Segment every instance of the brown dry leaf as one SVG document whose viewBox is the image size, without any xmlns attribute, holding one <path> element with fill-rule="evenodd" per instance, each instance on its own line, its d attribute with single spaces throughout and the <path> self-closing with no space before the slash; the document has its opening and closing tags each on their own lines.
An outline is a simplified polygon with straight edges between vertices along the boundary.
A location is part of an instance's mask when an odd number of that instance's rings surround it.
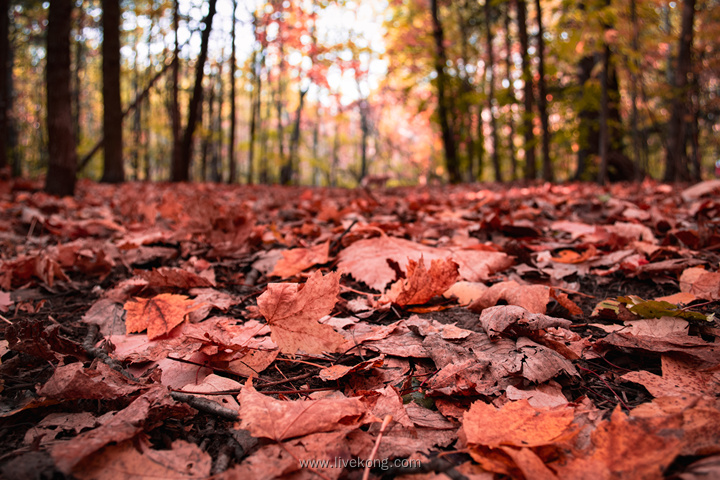
<svg viewBox="0 0 720 480">
<path fill-rule="evenodd" d="M 340 274 L 336 272 L 324 276 L 318 269 L 310 276 L 305 284 L 301 285 L 294 283 L 271 283 L 257 301 L 259 310 L 266 319 L 271 330 L 271 337 L 284 353 L 295 354 L 299 349 L 311 354 L 320 354 L 324 352 L 335 352 L 338 347 L 344 343 L 345 339 L 330 326 L 318 323 L 319 319 L 326 315 L 330 314 L 335 305 L 339 291 Z"/>
<path fill-rule="evenodd" d="M 705 395 L 715 396 L 720 394 L 720 375 L 704 371 L 694 362 L 684 360 L 667 355 L 662 355 L 662 377 L 646 371 L 635 371 L 627 373 L 620 378 L 643 385 L 654 397 L 670 396 Z"/>
<path fill-rule="evenodd" d="M 84 323 L 98 325 L 100 332 L 103 336 L 116 335 L 122 335 L 126 334 L 126 326 L 123 318 L 125 313 L 122 305 L 114 301 L 107 299 L 100 299 L 93 303 L 87 312 L 83 315 L 82 320 Z"/>
<path fill-rule="evenodd" d="M 550 298 L 549 288 L 542 285 L 521 285 L 514 281 L 505 281 L 493 285 L 467 308 L 474 312 L 480 313 L 486 308 L 497 305 L 499 300 L 505 300 L 508 305 L 516 305 L 522 307 L 532 313 L 544 314 Z"/>
<path fill-rule="evenodd" d="M 355 366 L 335 365 L 324 368 L 318 372 L 318 376 L 324 381 L 330 381 L 339 379 L 351 373 L 369 371 L 374 368 L 379 368 L 383 366 L 384 360 L 384 355 L 379 356 L 379 357 L 361 362 Z"/>
<path fill-rule="evenodd" d="M 351 450 L 347 437 L 347 431 L 319 433 L 292 440 L 286 441 L 281 445 L 274 444 L 262 446 L 244 459 L 242 463 L 218 475 L 211 477 L 215 480 L 237 480 L 256 479 L 271 480 L 275 479 L 312 480 L 319 478 L 331 480 L 337 480 L 346 471 L 341 462 L 348 461 L 352 458 Z M 327 462 L 327 466 L 319 468 L 301 468 L 298 459 L 307 460 L 314 460 Z"/>
<path fill-rule="evenodd" d="M 556 289 L 551 287 L 549 290 L 550 297 L 554 299 L 572 315 L 582 315 L 583 311 L 576 303 L 569 299 L 568 295 Z"/>
<path fill-rule="evenodd" d="M 622 479 L 664 479 L 663 473 L 681 451 L 681 442 L 678 436 L 680 432 L 672 429 L 675 422 L 669 418 L 666 422 L 670 428 L 663 429 L 662 423 L 649 421 L 639 418 L 626 416 L 618 406 L 608 421 L 604 421 L 592 432 L 589 446 L 576 450 L 566 463 L 555 462 L 553 466 L 560 478 L 589 478 L 601 480 Z"/>
<path fill-rule="evenodd" d="M 163 288 L 168 287 L 183 290 L 188 290 L 192 288 L 213 287 L 214 285 L 211 281 L 204 277 L 192 272 L 180 268 L 172 267 L 162 267 L 149 271 L 141 271 L 138 276 L 148 281 L 149 285 L 154 288 Z"/>
<path fill-rule="evenodd" d="M 486 308 L 480 316 L 480 323 L 490 337 L 495 337 L 501 334 L 510 328 L 517 329 L 521 331 L 535 331 L 555 327 L 569 328 L 572 322 L 568 320 L 552 317 L 538 313 L 532 313 L 522 307 L 513 305 L 502 305 L 493 307 Z"/>
<path fill-rule="evenodd" d="M 331 431 L 348 428 L 360 428 L 367 410 L 359 398 L 332 398 L 313 400 L 281 401 L 257 392 L 248 380 L 243 388 L 238 398 L 240 405 L 241 428 L 249 430 L 254 437 L 273 439 L 278 442 L 315 433 Z"/>
<path fill-rule="evenodd" d="M 581 253 L 577 253 L 576 251 L 572 250 L 561 250 L 556 257 L 552 257 L 552 261 L 560 263 L 573 264 L 582 263 L 591 260 L 597 254 L 597 250 L 594 245 L 590 245 L 590 247 L 586 250 Z"/>
<path fill-rule="evenodd" d="M 458 278 L 458 266 L 454 261 L 447 259 L 436 259 L 431 261 L 430 269 L 426 269 L 422 255 L 417 263 L 409 258 L 407 268 L 407 278 L 394 283 L 383 298 L 388 301 L 400 306 L 424 304 L 435 296 L 443 294 Z"/>
<path fill-rule="evenodd" d="M 379 291 L 383 291 L 387 284 L 396 280 L 396 272 L 388 265 L 388 260 L 395 262 L 405 273 L 409 258 L 416 261 L 422 256 L 427 261 L 449 258 L 458 264 L 461 278 L 475 282 L 488 279 L 491 274 L 503 270 L 512 264 L 512 258 L 501 252 L 469 249 L 455 250 L 444 248 L 435 248 L 403 239 L 386 236 L 382 236 L 357 241 L 340 252 L 338 268 L 350 274 L 356 279 Z"/>
<path fill-rule="evenodd" d="M 534 447 L 553 444 L 556 439 L 569 433 L 575 414 L 574 409 L 568 406 L 551 409 L 538 409 L 530 405 L 528 401 L 524 399 L 517 401 L 509 402 L 499 409 L 481 401 L 474 402 L 469 411 L 463 416 L 463 426 L 468 444 L 480 445 L 493 448 L 497 448 L 501 446 Z"/>
<path fill-rule="evenodd" d="M 38 394 L 49 398 L 66 400 L 89 399 L 96 399 L 109 400 L 124 397 L 148 387 L 135 383 L 103 363 L 98 363 L 95 368 L 84 368 L 81 362 L 57 367 L 51 378 L 38 390 Z"/>
<path fill-rule="evenodd" d="M 477 282 L 458 281 L 442 294 L 446 298 L 456 297 L 460 305 L 468 305 L 479 298 L 489 288 L 483 283 Z"/>
<path fill-rule="evenodd" d="M 506 395 L 509 400 L 516 400 L 527 399 L 530 405 L 536 408 L 549 408 L 562 406 L 568 404 L 568 401 L 562 392 L 562 387 L 556 382 L 552 381 L 545 384 L 538 385 L 527 389 L 520 389 L 510 384 L 506 390 Z"/>
<path fill-rule="evenodd" d="M 641 349 L 647 351 L 660 353 L 671 352 L 681 353 L 713 365 L 720 363 L 720 345 L 708 342 L 699 337 L 691 336 L 684 334 L 673 334 L 662 337 L 655 337 L 644 335 L 637 336 L 621 332 L 614 332 L 596 342 L 596 346 L 599 347 L 610 345 L 621 348 Z"/>
<path fill-rule="evenodd" d="M 653 300 L 659 301 L 663 301 L 671 303 L 675 305 L 687 305 L 697 299 L 696 296 L 688 292 L 678 292 L 678 293 L 666 296 L 657 297 Z"/>
<path fill-rule="evenodd" d="M 679 284 L 681 291 L 695 295 L 697 298 L 714 301 L 720 300 L 720 272 L 708 272 L 704 269 L 699 267 L 685 269 L 679 279 Z"/>
<path fill-rule="evenodd" d="M 143 430 L 144 425 L 151 413 L 157 416 L 167 418 L 189 416 L 195 411 L 183 404 L 178 404 L 169 397 L 167 389 L 159 387 L 150 390 L 134 400 L 129 406 L 117 413 L 106 423 L 95 429 L 82 433 L 66 442 L 58 444 L 52 449 L 51 453 L 58 469 L 65 473 L 69 473 L 80 462 L 111 442 L 119 443 L 132 438 Z"/>
<path fill-rule="evenodd" d="M 293 277 L 308 268 L 317 265 L 326 264 L 329 260 L 329 254 L 330 242 L 329 240 L 321 244 L 305 248 L 298 248 L 282 251 L 282 258 L 278 261 L 269 276 L 277 276 L 283 278 Z"/>
<path fill-rule="evenodd" d="M 138 333 L 147 329 L 148 338 L 152 340 L 168 333 L 178 325 L 182 323 L 190 312 L 201 307 L 184 295 L 166 294 L 160 294 L 150 299 L 136 298 L 125 303 L 127 333 Z"/>
<path fill-rule="evenodd" d="M 72 432 L 76 435 L 85 429 L 96 427 L 100 419 L 96 417 L 90 412 L 82 412 L 80 413 L 53 413 L 46 416 L 38 423 L 26 432 L 23 442 L 26 445 L 32 445 L 34 441 L 37 444 L 44 445 L 54 440 L 60 433 L 67 432 Z"/>
<path fill-rule="evenodd" d="M 186 385 L 182 387 L 182 392 L 196 392 L 198 397 L 202 397 L 219 404 L 224 407 L 237 411 L 239 410 L 239 406 L 236 400 L 231 394 L 219 395 L 216 393 L 227 391 L 234 391 L 238 392 L 242 389 L 242 384 L 232 379 L 213 374 L 211 374 L 203 379 L 201 383 Z M 213 393 L 204 395 L 202 393 Z"/>
<path fill-rule="evenodd" d="M 540 480 L 557 480 L 558 478 L 545 464 L 541 458 L 530 448 L 516 448 L 504 446 L 500 449 L 510 457 L 517 467 L 527 479 Z"/>
<path fill-rule="evenodd" d="M 209 477 L 213 459 L 197 445 L 181 440 L 175 440 L 169 450 L 151 450 L 148 440 L 140 441 L 142 451 L 138 451 L 136 442 L 126 441 L 117 445 L 107 446 L 77 466 L 73 471 L 73 476 L 81 480 L 140 480 L 149 478 L 164 479 L 203 479 Z"/>
</svg>

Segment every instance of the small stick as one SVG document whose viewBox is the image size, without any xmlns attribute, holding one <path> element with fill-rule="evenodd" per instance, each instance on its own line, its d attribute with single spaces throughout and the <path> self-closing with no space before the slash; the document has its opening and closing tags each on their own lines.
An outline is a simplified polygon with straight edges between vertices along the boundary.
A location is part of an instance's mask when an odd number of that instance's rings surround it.
<svg viewBox="0 0 720 480">
<path fill-rule="evenodd" d="M 7 323 L 12 325 L 13 323 L 9 320 L 3 316 L 1 314 L 0 316 L 0 320 L 1 320 Z"/>
<path fill-rule="evenodd" d="M 393 419 L 392 415 L 389 414 L 384 417 L 382 425 L 369 459 L 363 474 L 362 480 L 368 480 L 370 475 L 370 469 L 374 459 L 379 449 L 380 443 L 388 425 Z"/>
</svg>

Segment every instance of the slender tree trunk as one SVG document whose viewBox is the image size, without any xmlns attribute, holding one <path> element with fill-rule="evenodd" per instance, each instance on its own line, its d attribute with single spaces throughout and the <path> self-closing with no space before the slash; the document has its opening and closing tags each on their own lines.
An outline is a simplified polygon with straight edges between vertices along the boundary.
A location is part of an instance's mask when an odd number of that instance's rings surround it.
<svg viewBox="0 0 720 480">
<path fill-rule="evenodd" d="M 46 73 L 47 119 L 49 161 L 45 189 L 50 194 L 61 196 L 74 194 L 77 157 L 75 147 L 75 140 L 72 125 L 70 40 L 72 18 L 73 0 L 52 0 L 49 7 L 47 33 L 47 60 Z"/>
<path fill-rule="evenodd" d="M 542 155 L 543 177 L 545 181 L 552 182 L 554 174 L 550 154 L 550 138 L 549 121 L 547 109 L 547 93 L 545 73 L 545 53 L 544 32 L 540 0 L 535 0 L 538 30 L 537 38 L 538 52 L 538 109 L 541 122 L 542 134 Z"/>
<path fill-rule="evenodd" d="M 140 103 L 133 114 L 133 144 L 131 162 L 133 176 L 135 180 L 139 179 L 142 133 L 142 106 Z M 141 84 L 140 73 L 138 67 L 137 57 L 136 56 L 133 66 L 133 72 L 132 89 L 136 98 L 139 96 L 140 84 Z M 138 34 L 135 37 L 135 46 L 137 49 L 138 39 Z"/>
<path fill-rule="evenodd" d="M 312 165 L 312 186 L 319 186 L 320 184 L 318 163 L 319 141 L 320 119 L 320 104 L 318 101 L 316 104 L 315 120 L 313 128 L 312 157 L 313 158 Z"/>
<path fill-rule="evenodd" d="M 80 127 L 81 103 L 81 74 L 85 61 L 85 39 L 83 33 L 85 14 L 85 2 L 81 0 L 80 6 L 77 10 L 77 24 L 76 29 L 78 37 L 82 37 L 74 41 L 75 52 L 72 87 L 73 119 L 73 126 L 76 136 L 76 150 L 80 143 L 81 132 Z"/>
<path fill-rule="evenodd" d="M 525 180 L 534 180 L 537 176 L 536 160 L 535 149 L 535 141 L 533 129 L 533 110 L 534 98 L 532 78 L 529 55 L 528 53 L 529 43 L 527 29 L 525 0 L 515 0 L 517 15 L 517 21 L 520 40 L 524 88 L 524 109 L 523 120 L 525 160 Z"/>
<path fill-rule="evenodd" d="M 174 47 L 174 61 L 172 65 L 172 89 L 171 110 L 172 148 L 172 152 L 171 165 L 180 165 L 180 152 L 182 147 L 181 142 L 181 124 L 179 100 L 179 87 L 180 61 L 179 56 L 180 52 L 179 39 L 179 0 L 175 0 L 174 4 L 173 15 Z"/>
<path fill-rule="evenodd" d="M 433 25 L 433 34 L 435 42 L 435 70 L 437 74 L 436 80 L 438 97 L 438 113 L 440 120 L 445 156 L 445 162 L 449 177 L 450 183 L 459 183 L 461 179 L 456 145 L 454 135 L 450 128 L 449 113 L 452 109 L 448 107 L 449 102 L 445 92 L 447 79 L 445 69 L 447 58 L 444 43 L 444 34 L 438 11 L 438 0 L 431 0 L 431 14 Z"/>
<path fill-rule="evenodd" d="M 607 181 L 608 167 L 609 141 L 609 131 L 608 127 L 609 107 L 608 87 L 609 73 L 610 47 L 606 44 L 604 47 L 602 58 L 601 83 L 600 126 L 599 130 L 600 143 L 599 147 L 600 155 L 600 163 L 597 180 L 600 185 L 604 185 Z"/>
<path fill-rule="evenodd" d="M 224 86 L 223 77 L 223 62 L 220 60 L 218 69 L 217 80 L 218 93 L 216 98 L 217 102 L 217 115 L 214 121 L 215 126 L 212 130 L 212 137 L 214 145 L 211 166 L 211 178 L 213 182 L 221 182 L 225 173 L 222 170 L 223 160 L 222 160 L 224 136 L 222 121 L 223 115 Z"/>
<path fill-rule="evenodd" d="M 304 105 L 304 99 L 308 89 L 306 88 L 299 91 L 299 102 L 295 114 L 293 129 L 290 142 L 288 159 L 286 164 L 282 167 L 281 174 L 281 183 L 284 185 L 292 184 L 297 174 L 298 170 L 297 166 L 298 160 L 298 154 L 300 135 L 300 130 L 302 110 Z"/>
<path fill-rule="evenodd" d="M 361 162 L 360 177 L 359 181 L 361 182 L 368 172 L 368 165 L 367 152 L 369 132 L 370 131 L 368 115 L 367 99 L 360 99 L 360 116 L 361 138 L 360 146 L 361 148 Z"/>
<path fill-rule="evenodd" d="M 490 134 L 492 153 L 492 161 L 494 169 L 496 182 L 503 182 L 499 156 L 497 126 L 493 105 L 495 94 L 495 74 L 494 76 L 495 63 L 493 47 L 493 33 L 492 29 L 493 11 L 491 0 L 486 0 L 484 9 L 486 20 L 486 47 L 488 60 L 486 77 L 489 83 L 488 106 L 490 121 Z"/>
<path fill-rule="evenodd" d="M 692 65 L 693 30 L 696 0 L 683 0 L 682 9 L 681 30 L 678 47 L 677 64 L 675 71 L 673 86 L 672 112 L 668 126 L 668 133 L 666 159 L 665 181 L 684 181 L 689 180 L 690 176 L 688 165 L 686 138 L 687 123 L 684 117 L 688 114 L 687 105 L 690 98 L 687 90 L 689 85 L 688 76 L 691 71 Z"/>
<path fill-rule="evenodd" d="M 267 125 L 263 128 L 261 128 L 261 137 L 260 141 L 261 145 L 261 153 L 259 174 L 259 182 L 262 184 L 268 184 L 270 179 L 269 172 L 269 162 L 268 158 L 269 150 L 269 135 L 268 133 L 271 116 L 271 102 L 266 100 L 266 112 L 265 116 Z"/>
<path fill-rule="evenodd" d="M 262 84 L 262 65 L 264 62 L 264 55 L 253 52 L 253 66 L 254 72 L 253 76 L 254 86 L 252 93 L 251 104 L 251 116 L 249 128 L 249 143 L 248 160 L 247 183 L 252 185 L 254 181 L 254 163 L 255 143 L 258 125 L 261 125 L 261 106 Z M 260 61 L 255 57 L 262 55 Z M 266 144 L 263 147 L 266 151 Z M 266 152 L 262 156 L 266 157 Z"/>
<path fill-rule="evenodd" d="M 641 180 L 647 167 L 641 159 L 641 142 L 638 124 L 639 120 L 638 111 L 638 74 L 640 70 L 639 59 L 639 27 L 637 13 L 637 0 L 631 0 L 630 3 L 632 30 L 632 59 L 629 66 L 631 81 L 630 89 L 631 93 L 631 132 L 632 140 L 633 160 L 638 167 L 636 180 Z"/>
<path fill-rule="evenodd" d="M 233 0 L 233 5 L 231 39 L 231 61 L 229 78 L 230 90 L 230 125 L 229 148 L 229 174 L 228 183 L 235 183 L 237 180 L 237 162 L 235 156 L 235 136 L 237 112 L 236 111 L 236 83 L 235 78 L 237 66 L 236 63 L 236 18 L 237 0 Z"/>
<path fill-rule="evenodd" d="M 512 109 L 515 98 L 515 90 L 512 77 L 512 48 L 510 31 L 511 25 L 511 19 L 510 15 L 511 9 L 510 3 L 508 1 L 505 11 L 504 21 L 505 33 L 505 44 L 506 56 L 505 60 L 506 72 L 506 79 L 508 83 L 508 88 L 512 95 L 513 102 L 510 106 L 507 122 L 508 128 L 508 149 L 511 166 L 511 178 L 513 181 L 518 179 L 518 173 L 517 158 L 514 141 L 515 135 L 515 128 L 514 115 Z"/>
<path fill-rule="evenodd" d="M 212 176 L 212 168 L 210 165 L 213 154 L 212 150 L 214 146 L 214 142 L 213 138 L 214 132 L 213 126 L 214 118 L 215 92 L 215 74 L 209 78 L 207 101 L 207 108 L 204 109 L 205 125 L 201 143 L 201 181 L 208 181 L 208 167 L 210 166 Z M 211 178 L 212 182 L 215 180 Z"/>
<path fill-rule="evenodd" d="M 8 164 L 8 149 L 6 132 L 8 131 L 8 114 L 9 110 L 8 105 L 8 78 L 11 73 L 9 72 L 10 66 L 8 61 L 10 44 L 9 33 L 9 13 L 10 2 L 5 0 L 0 7 L 0 107 L 0 177 Z"/>
<path fill-rule="evenodd" d="M 332 159 L 329 175 L 329 185 L 333 187 L 337 186 L 337 172 L 339 164 L 340 135 L 339 127 L 339 123 L 335 121 L 335 126 L 333 142 Z"/>
<path fill-rule="evenodd" d="M 103 13 L 102 18 L 103 37 L 102 48 L 103 59 L 102 63 L 103 77 L 103 113 L 104 157 L 103 175 L 101 181 L 112 183 L 124 182 L 122 110 L 120 88 L 120 9 L 120 0 L 102 0 Z"/>
<path fill-rule="evenodd" d="M 204 21 L 205 28 L 202 33 L 201 48 L 199 56 L 196 63 L 195 78 L 195 83 L 192 96 L 189 104 L 187 125 L 182 139 L 182 143 L 179 161 L 173 165 L 171 179 L 176 182 L 187 181 L 190 179 L 190 170 L 193 152 L 192 150 L 194 134 L 197 124 L 201 107 L 203 91 L 202 84 L 204 73 L 204 67 L 207 59 L 209 39 L 212 26 L 212 21 L 216 11 L 216 6 L 217 0 L 209 0 L 209 9 L 208 14 Z"/>
</svg>

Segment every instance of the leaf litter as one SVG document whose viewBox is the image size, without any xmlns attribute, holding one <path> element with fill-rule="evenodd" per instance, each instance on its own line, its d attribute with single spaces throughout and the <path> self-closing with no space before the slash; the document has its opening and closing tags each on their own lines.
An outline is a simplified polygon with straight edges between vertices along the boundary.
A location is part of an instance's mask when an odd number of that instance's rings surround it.
<svg viewBox="0 0 720 480">
<path fill-rule="evenodd" d="M 121 471 L 125 478 L 358 478 L 369 459 L 371 478 L 444 474 L 453 478 L 692 478 L 700 472 L 717 472 L 720 454 L 720 350 L 718 342 L 720 203 L 703 183 L 683 190 L 650 182 L 601 188 L 590 184 L 515 186 L 468 186 L 383 189 L 369 196 L 362 190 L 186 185 L 105 185 L 81 182 L 74 202 L 10 188 L 2 188 L 0 279 L 2 432 L 0 470 L 6 478 L 43 477 L 104 478 Z"/>
</svg>

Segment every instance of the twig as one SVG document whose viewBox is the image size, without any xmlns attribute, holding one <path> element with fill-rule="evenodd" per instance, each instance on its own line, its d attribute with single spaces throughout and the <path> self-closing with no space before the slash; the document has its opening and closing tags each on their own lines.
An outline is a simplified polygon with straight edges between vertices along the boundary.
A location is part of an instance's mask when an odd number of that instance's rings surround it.
<svg viewBox="0 0 720 480">
<path fill-rule="evenodd" d="M 356 218 L 352 222 L 338 238 L 334 240 L 330 246 L 329 251 L 331 256 L 337 255 L 338 251 L 337 250 L 341 242 L 344 237 L 352 228 L 358 221 Z"/>
<path fill-rule="evenodd" d="M 173 391 L 169 393 L 174 400 L 185 403 L 198 410 L 221 417 L 228 420 L 235 421 L 239 420 L 239 415 L 236 411 L 223 406 L 214 401 L 184 393 Z"/>
<path fill-rule="evenodd" d="M 9 320 L 3 316 L 1 314 L 0 316 L 0 320 L 1 320 L 7 323 L 12 325 L 13 323 Z"/>
<path fill-rule="evenodd" d="M 129 373 L 120 362 L 110 357 L 106 351 L 100 348 L 94 346 L 96 337 L 99 330 L 98 325 L 90 325 L 89 329 L 83 342 L 83 347 L 87 354 L 92 358 L 96 358 L 120 373 L 127 378 L 136 382 L 140 381 L 136 377 Z"/>
<path fill-rule="evenodd" d="M 365 470 L 363 474 L 362 480 L 368 480 L 370 475 L 370 469 L 379 449 L 380 443 L 388 425 L 389 425 L 393 418 L 392 415 L 389 414 L 384 417 L 381 428 L 379 432 L 373 449 L 368 460 Z"/>
</svg>

